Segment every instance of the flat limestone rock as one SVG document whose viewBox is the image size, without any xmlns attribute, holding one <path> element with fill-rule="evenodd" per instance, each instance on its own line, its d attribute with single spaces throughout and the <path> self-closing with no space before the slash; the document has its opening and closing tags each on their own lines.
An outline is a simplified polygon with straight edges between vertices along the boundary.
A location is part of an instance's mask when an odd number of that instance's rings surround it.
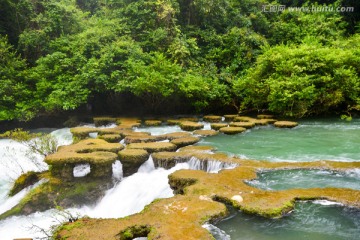
<svg viewBox="0 0 360 240">
<path fill-rule="evenodd" d="M 273 119 L 274 117 L 274 115 L 266 114 L 261 114 L 257 115 L 257 118 L 260 119 Z"/>
<path fill-rule="evenodd" d="M 66 146 L 61 146 L 56 153 L 49 155 L 45 158 L 45 162 L 51 165 L 54 164 L 77 163 L 85 162 L 94 163 L 111 162 L 117 159 L 117 152 L 125 147 L 119 143 L 109 143 L 104 140 L 100 139 L 86 139 L 74 144 Z"/>
<path fill-rule="evenodd" d="M 150 153 L 156 152 L 167 151 L 174 151 L 178 148 L 177 147 L 175 144 L 167 142 L 150 142 L 148 143 L 132 143 L 127 146 L 128 149 L 143 149 Z"/>
<path fill-rule="evenodd" d="M 226 114 L 228 115 L 224 115 L 225 121 L 229 121 L 228 122 L 232 121 L 237 117 L 239 116 L 236 114 Z"/>
<path fill-rule="evenodd" d="M 200 139 L 197 137 L 187 137 L 183 138 L 179 138 L 171 140 L 171 143 L 175 144 L 179 149 L 179 147 L 183 147 L 185 146 L 194 144 L 198 142 L 199 142 Z"/>
<path fill-rule="evenodd" d="M 211 125 L 211 129 L 215 130 L 219 130 L 221 128 L 226 127 L 229 125 L 226 123 L 214 123 L 212 124 Z"/>
<path fill-rule="evenodd" d="M 122 138 L 120 134 L 106 134 L 98 136 L 99 139 L 102 139 L 110 143 L 119 143 Z"/>
<path fill-rule="evenodd" d="M 297 122 L 287 121 L 278 121 L 274 123 L 274 126 L 280 128 L 292 128 L 297 126 L 298 124 Z"/>
<path fill-rule="evenodd" d="M 188 121 L 183 121 L 185 122 L 181 122 L 180 125 L 181 129 L 187 131 L 192 131 L 196 130 L 201 129 L 205 126 L 204 125 L 199 123 Z"/>
<path fill-rule="evenodd" d="M 163 121 L 157 120 L 145 120 L 144 124 L 147 126 L 160 126 L 162 122 Z"/>
<path fill-rule="evenodd" d="M 242 133 L 242 132 L 246 131 L 246 128 L 240 127 L 223 127 L 225 128 L 220 128 L 219 131 L 225 134 L 231 135 L 234 134 Z"/>
<path fill-rule="evenodd" d="M 211 115 L 207 115 L 203 117 L 203 120 L 207 122 L 213 122 L 211 123 L 216 122 L 220 122 L 222 120 L 222 116 Z"/>
<path fill-rule="evenodd" d="M 255 125 L 255 122 L 251 122 L 253 121 L 249 122 L 232 122 L 228 125 L 231 127 L 240 127 L 249 129 L 250 128 L 255 127 L 256 123 Z"/>
<path fill-rule="evenodd" d="M 147 161 L 149 157 L 149 153 L 145 150 L 141 149 L 124 149 L 118 153 L 120 161 L 122 164 L 124 177 L 129 176 L 137 172 L 139 168 L 143 163 Z"/>
<path fill-rule="evenodd" d="M 219 132 L 214 130 L 196 130 L 193 132 L 195 135 L 199 135 L 204 137 L 209 136 L 214 136 L 218 134 L 219 134 Z"/>
<path fill-rule="evenodd" d="M 233 121 L 238 122 L 248 122 L 256 120 L 256 119 L 251 117 L 245 116 L 238 116 L 234 118 Z"/>
<path fill-rule="evenodd" d="M 171 140 L 179 138 L 190 137 L 191 135 L 191 133 L 187 132 L 174 132 L 172 133 L 164 134 L 163 137 L 169 140 Z"/>
</svg>

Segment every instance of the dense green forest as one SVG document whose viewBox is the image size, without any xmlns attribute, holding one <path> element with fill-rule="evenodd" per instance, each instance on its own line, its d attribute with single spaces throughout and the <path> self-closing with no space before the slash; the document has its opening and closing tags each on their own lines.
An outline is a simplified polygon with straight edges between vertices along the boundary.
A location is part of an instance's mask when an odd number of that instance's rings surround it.
<svg viewBox="0 0 360 240">
<path fill-rule="evenodd" d="M 299 117 L 329 113 L 349 114 L 360 109 L 360 0 L 323 0 L 315 1 L 293 0 L 119 0 L 0 0 L 0 120 L 28 120 L 45 113 L 58 113 L 92 107 L 95 112 L 100 108 L 117 113 L 122 113 L 131 107 L 143 106 L 150 113 L 163 113 L 167 111 L 206 112 L 226 109 L 234 112 L 267 111 L 286 116 Z M 291 7 L 308 7 L 352 7 L 353 11 L 346 12 L 342 11 L 296 11 Z M 270 6 L 286 5 L 285 11 L 265 11 Z"/>
</svg>

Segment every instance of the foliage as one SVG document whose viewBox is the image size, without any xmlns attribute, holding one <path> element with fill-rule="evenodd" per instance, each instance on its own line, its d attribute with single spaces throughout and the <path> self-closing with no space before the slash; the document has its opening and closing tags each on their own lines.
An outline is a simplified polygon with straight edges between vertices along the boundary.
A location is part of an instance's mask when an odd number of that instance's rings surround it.
<svg viewBox="0 0 360 240">
<path fill-rule="evenodd" d="M 58 143 L 55 137 L 54 138 L 51 134 L 35 133 L 30 133 L 29 131 L 25 131 L 22 129 L 13 129 L 15 130 L 8 131 L 2 134 L 0 134 L 0 138 L 8 138 L 18 142 L 24 145 L 29 148 L 31 154 L 35 154 L 33 153 L 39 154 L 45 157 L 46 156 L 50 154 L 55 153 L 58 145 Z"/>
<path fill-rule="evenodd" d="M 331 46 L 326 46 L 322 45 L 313 38 L 309 38 L 300 45 L 281 45 L 271 48 L 267 48 L 264 53 L 257 60 L 256 67 L 248 71 L 246 75 L 238 79 L 234 84 L 234 88 L 241 100 L 243 109 L 249 107 L 253 107 L 258 110 L 265 109 L 288 116 L 299 117 L 306 115 L 323 113 L 332 110 L 337 110 L 350 108 L 359 104 L 360 98 L 360 87 L 359 68 L 360 60 L 358 47 L 358 43 L 352 45 L 353 42 L 359 40 L 359 35 L 355 35 L 347 41 L 333 42 Z"/>
<path fill-rule="evenodd" d="M 359 110 L 356 89 L 359 72 L 356 65 L 358 53 L 355 33 L 359 18 L 357 13 L 319 12 L 292 11 L 287 9 L 281 12 L 262 12 L 262 6 L 270 4 L 284 4 L 288 7 L 331 6 L 350 6 L 349 0 L 338 0 L 324 1 L 306 0 L 302 1 L 286 0 L 271 1 L 267 0 L 105 0 L 98 1 L 91 0 L 3 0 L 0 5 L 0 120 L 28 120 L 44 113 L 56 113 L 78 109 L 87 104 L 98 104 L 103 106 L 111 102 L 115 107 L 117 100 L 140 102 L 143 108 L 155 113 L 166 103 L 170 109 L 174 106 L 191 111 L 211 111 L 215 109 L 241 106 L 242 110 L 269 109 L 280 114 L 296 116 L 322 113 L 326 111 L 338 110 L 346 113 Z M 350 84 L 355 84 L 355 90 L 349 90 Z M 339 59 L 334 58 L 339 53 Z"/>
</svg>

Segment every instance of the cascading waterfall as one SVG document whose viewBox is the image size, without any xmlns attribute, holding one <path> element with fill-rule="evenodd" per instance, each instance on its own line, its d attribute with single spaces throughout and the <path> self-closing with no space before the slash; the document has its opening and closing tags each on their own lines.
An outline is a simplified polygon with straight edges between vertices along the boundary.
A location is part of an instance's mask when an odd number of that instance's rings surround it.
<svg viewBox="0 0 360 240">
<path fill-rule="evenodd" d="M 234 168 L 238 166 L 238 164 L 234 163 L 227 163 L 213 160 L 207 161 L 202 161 L 198 159 L 195 157 L 191 157 L 191 158 L 188 163 L 189 164 L 189 168 L 195 170 L 201 170 L 205 171 L 209 173 L 218 173 L 220 170 L 225 169 L 230 169 Z"/>
</svg>

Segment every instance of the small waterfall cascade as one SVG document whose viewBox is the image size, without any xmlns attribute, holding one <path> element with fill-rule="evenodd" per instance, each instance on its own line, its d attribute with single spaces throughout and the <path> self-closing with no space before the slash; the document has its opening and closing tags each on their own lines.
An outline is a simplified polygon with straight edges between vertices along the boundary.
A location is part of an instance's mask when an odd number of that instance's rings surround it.
<svg viewBox="0 0 360 240">
<path fill-rule="evenodd" d="M 238 166 L 238 164 L 234 163 L 229 163 L 218 161 L 212 160 L 208 160 L 206 161 L 200 160 L 194 157 L 193 157 L 188 161 L 189 167 L 190 169 L 197 170 L 201 170 L 205 171 L 209 173 L 218 173 L 220 170 L 225 169 L 230 169 L 234 168 Z"/>
<path fill-rule="evenodd" d="M 167 198 L 173 196 L 173 192 L 168 183 L 168 175 L 180 169 L 188 168 L 188 163 L 178 164 L 172 168 L 167 170 L 162 168 L 155 169 L 152 157 L 150 157 L 139 169 L 137 173 L 125 178 L 113 188 L 107 191 L 105 195 L 94 208 L 88 208 L 83 209 L 87 215 L 91 217 L 112 218 L 117 218 L 122 217 L 139 212 L 148 204 L 158 198 Z"/>
</svg>

